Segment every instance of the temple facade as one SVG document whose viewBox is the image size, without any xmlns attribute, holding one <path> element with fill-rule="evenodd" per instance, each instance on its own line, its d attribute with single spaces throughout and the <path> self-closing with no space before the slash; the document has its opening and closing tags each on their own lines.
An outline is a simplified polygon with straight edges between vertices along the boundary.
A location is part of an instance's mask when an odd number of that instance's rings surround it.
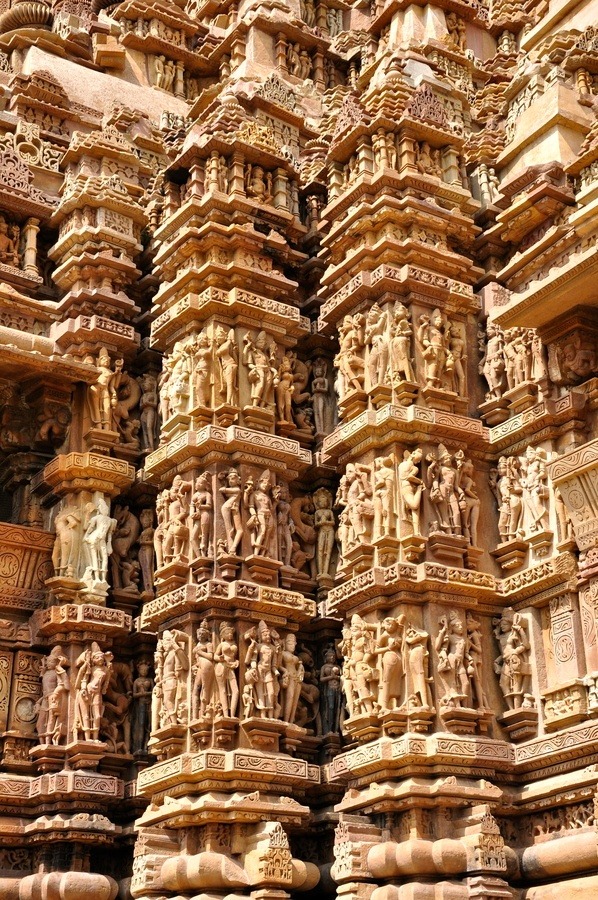
<svg viewBox="0 0 598 900">
<path fill-rule="evenodd" d="M 0 0 L 0 898 L 9 900 L 598 900 L 598 1 L 579 0 Z"/>
</svg>

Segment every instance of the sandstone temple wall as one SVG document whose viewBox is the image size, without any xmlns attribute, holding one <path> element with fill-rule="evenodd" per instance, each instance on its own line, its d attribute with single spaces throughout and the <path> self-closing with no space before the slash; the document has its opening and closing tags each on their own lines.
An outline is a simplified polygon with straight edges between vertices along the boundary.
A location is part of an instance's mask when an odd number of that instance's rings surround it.
<svg viewBox="0 0 598 900">
<path fill-rule="evenodd" d="M 0 0 L 0 899 L 18 900 L 598 900 L 598 3 L 586 0 Z"/>
</svg>

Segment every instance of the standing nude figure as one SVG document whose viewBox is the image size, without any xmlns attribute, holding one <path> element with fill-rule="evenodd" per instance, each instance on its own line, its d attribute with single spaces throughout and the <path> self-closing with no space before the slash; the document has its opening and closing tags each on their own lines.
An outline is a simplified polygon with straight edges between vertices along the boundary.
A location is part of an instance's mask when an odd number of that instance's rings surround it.
<svg viewBox="0 0 598 900">
<path fill-rule="evenodd" d="M 218 477 L 225 482 L 219 489 L 220 494 L 226 498 L 221 508 L 226 534 L 226 547 L 229 554 L 236 554 L 238 550 L 243 534 L 241 511 L 241 500 L 242 496 L 241 477 L 235 469 L 231 469 L 225 474 Z"/>
<path fill-rule="evenodd" d="M 257 487 L 254 487 L 253 480 L 249 479 L 246 485 L 244 495 L 245 503 L 249 510 L 250 516 L 247 526 L 251 534 L 251 541 L 254 555 L 270 556 L 270 549 L 273 538 L 276 532 L 275 503 L 272 498 L 272 494 L 270 482 L 270 472 L 266 469 L 261 475 L 258 481 Z"/>
<path fill-rule="evenodd" d="M 317 574 L 321 576 L 330 576 L 330 568 L 335 539 L 335 519 L 332 507 L 333 503 L 332 493 L 324 488 L 318 488 L 313 495 L 313 503 L 315 508 L 314 525 L 317 534 L 316 555 L 316 562 Z"/>
<path fill-rule="evenodd" d="M 232 328 L 227 332 L 224 327 L 219 326 L 215 333 L 216 354 L 220 369 L 220 385 L 219 394 L 227 405 L 238 405 L 238 351 L 235 338 L 235 332 Z"/>
<path fill-rule="evenodd" d="M 222 715 L 227 718 L 236 716 L 239 697 L 239 690 L 236 672 L 239 666 L 237 644 L 235 640 L 235 629 L 231 622 L 221 622 L 219 630 L 220 641 L 214 653 L 214 670 L 218 693 L 219 702 L 222 710 Z"/>
<path fill-rule="evenodd" d="M 401 522 L 416 536 L 421 536 L 420 519 L 420 509 L 422 496 L 425 486 L 420 476 L 418 467 L 421 462 L 422 456 L 422 450 L 418 448 L 412 451 L 404 450 L 403 460 L 398 467 L 398 475 Z"/>
<path fill-rule="evenodd" d="M 192 701 L 192 718 L 196 719 L 205 717 L 211 707 L 214 689 L 214 655 L 212 639 L 208 624 L 204 620 L 196 631 L 197 642 L 193 650 L 193 667 L 194 677 Z"/>
<path fill-rule="evenodd" d="M 195 491 L 191 498 L 190 516 L 192 523 L 190 535 L 190 552 L 191 558 L 202 557 L 206 558 L 209 554 L 213 520 L 213 500 L 209 473 L 205 472 L 197 477 L 195 484 Z"/>
</svg>

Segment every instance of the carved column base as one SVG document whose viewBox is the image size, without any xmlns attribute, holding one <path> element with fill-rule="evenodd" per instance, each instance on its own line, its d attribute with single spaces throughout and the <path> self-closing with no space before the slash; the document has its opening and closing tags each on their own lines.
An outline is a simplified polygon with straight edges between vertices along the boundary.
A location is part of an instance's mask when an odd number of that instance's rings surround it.
<svg viewBox="0 0 598 900">
<path fill-rule="evenodd" d="M 368 399 L 367 395 L 364 391 L 352 390 L 338 403 L 339 415 L 342 421 L 347 421 L 357 416 L 366 411 L 367 407 Z"/>
<path fill-rule="evenodd" d="M 29 753 L 30 757 L 37 767 L 43 773 L 60 771 L 64 766 L 66 747 L 47 744 L 38 744 L 31 749 Z"/>
<path fill-rule="evenodd" d="M 291 567 L 284 566 L 280 571 L 280 585 L 286 589 L 302 592 L 306 594 L 312 594 L 316 586 L 314 579 L 310 578 L 308 574 Z"/>
<path fill-rule="evenodd" d="M 419 384 L 414 382 L 405 381 L 397 381 L 392 389 L 392 398 L 391 402 L 400 406 L 408 406 L 414 403 L 419 389 Z"/>
<path fill-rule="evenodd" d="M 209 557 L 196 557 L 189 562 L 192 570 L 194 583 L 195 582 L 199 583 L 212 577 L 213 567 L 213 560 Z"/>
<path fill-rule="evenodd" d="M 188 579 L 188 566 L 186 561 L 181 558 L 171 562 L 156 571 L 157 594 L 160 595 L 172 591 L 186 583 Z"/>
<path fill-rule="evenodd" d="M 223 404 L 216 407 L 214 411 L 218 424 L 223 427 L 227 427 L 238 420 L 239 410 L 237 407 L 227 404 Z"/>
<path fill-rule="evenodd" d="M 404 734 L 408 729 L 408 718 L 406 709 L 404 706 L 399 709 L 393 710 L 386 712 L 380 716 L 384 736 L 394 737 Z"/>
<path fill-rule="evenodd" d="M 276 425 L 276 433 L 284 437 L 289 437 L 293 435 L 297 431 L 297 427 L 294 422 L 278 421 Z"/>
<path fill-rule="evenodd" d="M 92 428 L 84 434 L 87 449 L 91 452 L 97 452 L 109 455 L 113 447 L 118 443 L 120 436 L 118 432 L 106 429 Z"/>
<path fill-rule="evenodd" d="M 420 394 L 428 407 L 439 411 L 452 412 L 466 412 L 468 403 L 467 398 L 460 397 L 457 393 L 430 386 L 427 386 L 421 389 Z"/>
<path fill-rule="evenodd" d="M 370 713 L 365 713 L 352 716 L 347 718 L 343 724 L 343 730 L 353 738 L 363 743 L 376 739 L 380 733 L 380 722 L 378 716 Z"/>
<path fill-rule="evenodd" d="M 466 567 L 471 570 L 476 570 L 478 567 L 480 559 L 484 552 L 482 548 L 471 546 L 473 545 L 468 545 L 466 551 L 465 557 L 466 561 Z"/>
<path fill-rule="evenodd" d="M 189 431 L 191 423 L 191 418 L 188 414 L 178 413 L 171 416 L 163 423 L 161 432 L 162 436 L 161 443 L 165 443 Z"/>
<path fill-rule="evenodd" d="M 392 389 L 386 385 L 379 384 L 368 390 L 368 395 L 374 408 L 379 409 L 392 402 Z"/>
<path fill-rule="evenodd" d="M 399 539 L 403 557 L 406 561 L 414 563 L 418 562 L 425 550 L 426 544 L 427 542 L 425 538 L 415 535 L 409 535 Z"/>
<path fill-rule="evenodd" d="M 192 426 L 193 430 L 198 430 L 212 423 L 214 413 L 212 409 L 202 406 L 197 406 L 190 411 L 190 415 L 192 419 Z"/>
<path fill-rule="evenodd" d="M 282 567 L 282 562 L 264 556 L 252 555 L 245 558 L 246 565 L 251 578 L 260 583 L 267 584 L 271 584 L 274 580 L 278 572 Z"/>
<path fill-rule="evenodd" d="M 85 582 L 85 586 L 80 595 L 80 603 L 90 604 L 98 606 L 105 606 L 109 587 L 108 581 L 103 580 L 90 579 Z"/>
<path fill-rule="evenodd" d="M 275 418 L 274 413 L 272 410 L 251 406 L 247 406 L 243 408 L 243 419 L 245 426 L 255 429 L 256 431 L 271 432 L 273 429 Z"/>
<path fill-rule="evenodd" d="M 532 738 L 537 735 L 538 725 L 538 710 L 534 708 L 520 708 L 507 711 L 498 721 L 508 734 L 511 741 L 516 742 Z"/>
<path fill-rule="evenodd" d="M 503 399 L 507 401 L 511 410 L 516 414 L 530 408 L 538 402 L 538 387 L 536 383 L 531 381 L 525 381 L 504 393 Z"/>
<path fill-rule="evenodd" d="M 245 739 L 245 746 L 270 752 L 279 752 L 280 737 L 284 734 L 287 727 L 286 723 L 276 719 L 267 719 L 254 716 L 249 718 L 241 720 L 241 732 Z"/>
<path fill-rule="evenodd" d="M 321 739 L 321 756 L 322 762 L 327 762 L 332 760 L 337 755 L 341 748 L 341 739 L 339 734 L 330 732 Z"/>
<path fill-rule="evenodd" d="M 221 577 L 227 580 L 235 580 L 239 571 L 243 558 L 235 555 L 224 553 L 226 554 L 219 554 L 217 560 Z"/>
<path fill-rule="evenodd" d="M 117 777 L 123 777 L 130 764 L 133 760 L 133 755 L 129 753 L 119 753 L 114 752 L 105 754 L 101 761 L 100 765 L 101 773 L 111 775 Z"/>
<path fill-rule="evenodd" d="M 398 538 L 386 535 L 374 541 L 376 557 L 376 564 L 381 567 L 385 567 L 390 566 L 397 562 L 399 557 L 400 543 Z"/>
<path fill-rule="evenodd" d="M 430 549 L 434 556 L 448 564 L 462 567 L 464 562 L 465 556 L 468 546 L 466 538 L 460 535 L 447 534 L 442 532 L 432 532 L 429 536 L 428 542 Z"/>
<path fill-rule="evenodd" d="M 214 745 L 219 748 L 224 749 L 232 749 L 235 739 L 240 719 L 236 717 L 227 717 L 221 716 L 214 719 Z"/>
<path fill-rule="evenodd" d="M 316 576 L 317 584 L 317 595 L 319 600 L 324 600 L 328 592 L 334 585 L 334 581 L 333 577 L 327 574 L 319 574 Z"/>
<path fill-rule="evenodd" d="M 190 722 L 189 728 L 192 736 L 193 749 L 198 751 L 213 747 L 213 717 L 204 716 Z"/>
<path fill-rule="evenodd" d="M 85 585 L 83 581 L 71 577 L 63 576 L 55 576 L 46 580 L 45 585 L 59 602 L 64 603 L 81 604 L 87 601 L 82 595 Z"/>
<path fill-rule="evenodd" d="M 160 760 L 167 759 L 180 754 L 184 749 L 187 729 L 184 725 L 175 724 L 166 726 L 155 731 L 148 742 L 148 750 Z"/>
<path fill-rule="evenodd" d="M 492 427 L 501 424 L 509 418 L 509 401 L 503 398 L 493 398 L 478 406 L 481 418 L 487 426 Z"/>
<path fill-rule="evenodd" d="M 408 731 L 421 733 L 425 733 L 429 731 L 433 722 L 436 713 L 435 708 L 410 706 L 408 702 Z"/>
<path fill-rule="evenodd" d="M 295 755 L 296 751 L 302 744 L 303 740 L 307 734 L 307 729 L 293 724 L 286 724 L 284 735 L 281 740 L 281 747 L 282 751 L 291 755 Z"/>
<path fill-rule="evenodd" d="M 106 755 L 108 749 L 107 744 L 101 741 L 91 741 L 77 740 L 66 745 L 66 754 L 70 767 L 74 769 L 88 769 L 95 770 L 104 756 Z"/>
<path fill-rule="evenodd" d="M 111 595 L 112 599 L 112 603 L 115 608 L 123 610 L 126 614 L 134 615 L 139 605 L 142 600 L 142 596 L 137 589 L 127 589 L 120 588 L 118 589 L 112 589 Z"/>
<path fill-rule="evenodd" d="M 343 569 L 351 570 L 354 574 L 367 570 L 373 566 L 375 547 L 369 544 L 363 543 L 354 546 L 344 554 L 343 561 Z"/>
<path fill-rule="evenodd" d="M 550 531 L 540 531 L 529 535 L 527 540 L 531 548 L 538 557 L 544 557 L 548 555 L 552 547 L 554 533 Z"/>
<path fill-rule="evenodd" d="M 458 734 L 475 734 L 480 720 L 480 710 L 462 707 L 441 707 L 440 713 L 440 717 L 444 725 L 450 732 Z"/>
<path fill-rule="evenodd" d="M 528 550 L 528 542 L 521 539 L 515 539 L 498 544 L 495 550 L 491 551 L 491 555 L 495 558 L 503 570 L 508 570 L 515 569 L 523 565 L 526 559 Z"/>
</svg>

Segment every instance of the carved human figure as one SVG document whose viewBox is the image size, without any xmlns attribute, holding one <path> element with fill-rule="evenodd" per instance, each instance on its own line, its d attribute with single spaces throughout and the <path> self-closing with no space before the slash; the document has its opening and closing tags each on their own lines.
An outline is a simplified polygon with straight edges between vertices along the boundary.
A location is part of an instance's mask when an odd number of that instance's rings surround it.
<svg viewBox="0 0 598 900">
<path fill-rule="evenodd" d="M 351 637 L 350 641 L 351 653 L 347 676 L 353 687 L 353 714 L 364 714 L 371 715 L 374 711 L 374 703 L 376 690 L 375 685 L 378 679 L 378 672 L 376 668 L 376 660 L 374 640 L 375 626 L 365 622 L 359 615 L 355 614 L 351 617 L 350 632 Z"/>
<path fill-rule="evenodd" d="M 457 612 L 451 610 L 448 614 L 442 616 L 439 622 L 440 628 L 435 644 L 435 648 L 438 656 L 438 670 L 444 689 L 444 694 L 440 699 L 441 706 L 451 708 L 466 706 L 469 695 L 469 679 L 466 662 L 467 640 L 462 621 Z"/>
<path fill-rule="evenodd" d="M 396 504 L 395 500 L 396 486 L 396 467 L 393 455 L 379 457 L 374 461 L 373 520 L 373 540 L 395 534 L 396 530 Z"/>
<path fill-rule="evenodd" d="M 213 499 L 210 474 L 205 472 L 199 475 L 195 482 L 195 489 L 191 499 L 190 514 L 191 523 L 190 538 L 190 555 L 192 559 L 199 557 L 205 558 L 209 556 L 213 529 Z"/>
<path fill-rule="evenodd" d="M 329 389 L 328 370 L 328 361 L 323 357 L 318 357 L 313 361 L 312 374 L 312 398 L 315 430 L 317 435 L 321 435 L 328 434 L 332 428 L 333 424 L 333 413 Z"/>
<path fill-rule="evenodd" d="M 371 472 L 368 466 L 355 465 L 353 474 L 350 479 L 347 495 L 347 512 L 349 517 L 351 541 L 354 545 L 361 542 L 370 543 L 374 511 L 372 499 L 373 491 L 371 483 Z M 349 474 L 349 466 L 346 473 Z"/>
<path fill-rule="evenodd" d="M 188 642 L 187 636 L 178 631 L 166 630 L 159 639 L 156 654 L 156 677 L 155 694 L 158 699 L 158 722 L 160 727 L 183 724 L 183 717 L 186 712 L 187 693 L 186 680 L 189 669 Z"/>
<path fill-rule="evenodd" d="M 365 367 L 363 356 L 363 351 L 365 343 L 365 318 L 361 313 L 354 316 L 346 315 L 339 325 L 339 352 L 335 357 L 334 362 L 338 369 L 338 398 L 342 401 L 351 390 L 362 391 L 364 387 Z"/>
<path fill-rule="evenodd" d="M 157 495 L 156 502 L 156 506 L 157 526 L 154 532 L 153 542 L 156 561 L 156 569 L 161 569 L 165 563 L 164 556 L 164 543 L 166 532 L 166 518 L 168 506 L 168 490 L 164 490 Z"/>
<path fill-rule="evenodd" d="M 110 657 L 111 669 L 109 681 L 104 696 L 104 709 L 101 724 L 100 737 L 107 742 L 112 752 L 118 752 L 131 753 L 131 716 L 129 711 L 132 703 L 133 676 L 130 665 L 126 662 L 113 662 L 110 654 L 105 654 Z"/>
<path fill-rule="evenodd" d="M 526 620 L 511 608 L 506 608 L 502 613 L 501 617 L 494 620 L 494 633 L 500 648 L 500 654 L 495 660 L 494 669 L 499 678 L 499 684 L 510 710 L 534 706 L 535 702 L 531 693 L 531 665 L 530 658 L 531 648 Z"/>
<path fill-rule="evenodd" d="M 141 528 L 138 518 L 132 513 L 127 505 L 123 506 L 117 505 L 114 510 L 114 516 L 116 523 L 112 538 L 112 552 L 110 558 L 110 563 L 112 582 L 112 588 L 123 588 L 123 566 L 140 534 Z"/>
<path fill-rule="evenodd" d="M 524 457 L 521 461 L 522 467 L 521 483 L 523 488 L 523 499 L 528 515 L 528 530 L 533 533 L 544 529 L 546 524 L 545 520 L 548 514 L 545 502 L 549 496 L 548 480 L 544 450 L 528 445 Z"/>
<path fill-rule="evenodd" d="M 284 355 L 278 369 L 277 380 L 275 388 L 276 407 L 278 422 L 285 425 L 292 424 L 293 420 L 292 413 L 292 401 L 295 388 L 294 385 L 295 378 L 292 367 L 292 360 L 288 355 Z"/>
<path fill-rule="evenodd" d="M 164 537 L 162 547 L 165 565 L 186 556 L 189 540 L 189 529 L 187 522 L 189 511 L 186 496 L 190 489 L 190 485 L 184 482 L 180 475 L 175 475 L 171 489 L 167 495 L 166 504 Z"/>
<path fill-rule="evenodd" d="M 394 309 L 392 323 L 390 349 L 390 359 L 391 381 L 393 387 L 403 381 L 414 382 L 415 378 L 411 360 L 411 343 L 412 329 L 409 322 L 407 309 L 401 302 L 397 302 Z"/>
<path fill-rule="evenodd" d="M 15 226 L 16 230 L 14 230 L 12 236 L 9 236 L 9 226 L 4 215 L 0 214 L 0 262 L 15 267 L 19 267 L 20 259 L 18 248 L 19 229 Z"/>
<path fill-rule="evenodd" d="M 36 722 L 36 731 L 41 743 L 59 745 L 66 732 L 66 697 L 70 690 L 70 684 L 67 670 L 68 662 L 62 651 L 62 647 L 57 645 L 42 659 L 40 672 L 41 680 L 41 696 L 35 705 L 34 711 L 37 717 Z"/>
<path fill-rule="evenodd" d="M 75 685 L 75 712 L 73 730 L 73 740 L 78 742 L 81 734 L 84 741 L 99 741 L 101 720 L 104 710 L 104 697 L 109 685 L 112 669 L 112 654 L 108 652 L 104 653 L 96 642 L 92 642 L 79 656 L 74 664 L 77 670 Z"/>
<path fill-rule="evenodd" d="M 488 704 L 483 687 L 483 653 L 481 629 L 481 624 L 469 610 L 466 615 L 467 639 L 467 671 L 470 681 L 470 707 L 487 709 Z"/>
<path fill-rule="evenodd" d="M 456 48 L 462 51 L 466 50 L 466 27 L 464 22 L 455 12 L 451 11 L 446 13 L 446 20 L 447 30 L 453 44 Z"/>
<path fill-rule="evenodd" d="M 302 685 L 305 673 L 302 661 L 295 653 L 297 641 L 295 634 L 289 633 L 284 642 L 284 648 L 281 654 L 280 666 L 282 693 L 282 709 L 281 716 L 283 720 L 289 724 L 294 724 Z"/>
<path fill-rule="evenodd" d="M 406 668 L 409 674 L 410 686 L 410 694 L 408 698 L 408 707 L 413 708 L 431 708 L 432 702 L 430 693 L 428 633 L 408 622 L 405 633 Z"/>
<path fill-rule="evenodd" d="M 220 473 L 219 480 L 223 482 L 219 490 L 220 494 L 225 498 L 221 511 L 226 533 L 226 549 L 229 554 L 236 554 L 238 550 L 243 534 L 241 510 L 241 502 L 243 491 L 241 484 L 241 478 L 237 470 L 231 468 L 227 473 Z"/>
<path fill-rule="evenodd" d="M 245 179 L 245 189 L 248 196 L 253 198 L 264 204 L 272 203 L 272 176 L 270 172 L 265 172 L 262 166 L 247 164 Z"/>
<path fill-rule="evenodd" d="M 55 520 L 56 537 L 53 548 L 52 559 L 56 575 L 70 578 L 74 577 L 77 571 L 81 547 L 81 539 L 80 528 L 82 519 L 80 511 L 72 504 L 66 504 L 59 513 Z"/>
<path fill-rule="evenodd" d="M 236 717 L 239 698 L 239 688 L 236 674 L 239 666 L 238 653 L 238 648 L 235 637 L 235 630 L 233 624 L 229 622 L 221 622 L 219 630 L 220 640 L 214 652 L 214 670 L 219 702 L 223 717 Z"/>
<path fill-rule="evenodd" d="M 178 413 L 184 414 L 188 413 L 191 392 L 192 358 L 189 351 L 189 345 L 178 340 L 174 345 L 169 366 L 170 372 L 166 384 L 168 399 L 168 411 L 167 418 Z"/>
<path fill-rule="evenodd" d="M 561 492 L 557 486 L 554 490 L 555 508 L 557 517 L 559 541 L 561 543 L 575 540 L 573 525 L 571 518 L 565 504 Z"/>
<path fill-rule="evenodd" d="M 501 329 L 489 321 L 486 326 L 487 342 L 484 355 L 480 363 L 479 372 L 484 375 L 488 385 L 488 390 L 486 394 L 486 400 L 501 399 L 504 387 L 505 370 L 504 341 Z"/>
<path fill-rule="evenodd" d="M 275 512 L 276 502 L 273 497 L 270 472 L 266 469 L 260 476 L 256 487 L 251 477 L 246 483 L 244 493 L 244 501 L 250 516 L 246 526 L 250 532 L 253 552 L 256 556 L 270 556 L 272 543 L 276 532 L 276 521 Z"/>
<path fill-rule="evenodd" d="M 108 503 L 100 495 L 95 503 L 91 502 L 86 505 L 86 512 L 90 517 L 83 538 L 83 542 L 87 550 L 90 562 L 82 579 L 88 582 L 105 582 L 107 575 L 109 558 L 112 552 L 112 539 L 117 523 L 116 519 L 110 516 Z"/>
<path fill-rule="evenodd" d="M 208 333 L 204 330 L 193 338 L 190 347 L 193 363 L 194 406 L 211 407 L 211 401 L 212 350 Z"/>
<path fill-rule="evenodd" d="M 472 460 L 465 457 L 462 451 L 458 451 L 455 455 L 455 460 L 457 464 L 459 503 L 463 533 L 469 544 L 475 547 L 477 543 L 478 526 L 480 510 L 480 500 L 477 493 L 473 477 L 475 470 Z"/>
<path fill-rule="evenodd" d="M 455 392 L 462 398 L 466 396 L 465 370 L 463 364 L 466 352 L 466 344 L 459 326 L 455 324 L 449 324 L 447 328 L 447 334 L 448 350 L 446 358 L 446 377 L 448 389 Z"/>
<path fill-rule="evenodd" d="M 267 409 L 273 408 L 272 398 L 275 381 L 278 377 L 278 373 L 276 365 L 276 348 L 275 344 L 265 331 L 260 331 L 254 342 L 249 333 L 244 337 L 243 360 L 248 369 L 248 379 L 251 386 L 251 398 L 252 406 Z"/>
<path fill-rule="evenodd" d="M 219 382 L 219 394 L 225 404 L 234 406 L 238 404 L 238 351 L 235 336 L 235 332 L 232 328 L 227 331 L 223 326 L 218 326 L 215 333 L 215 350 L 218 361 L 220 377 Z"/>
<path fill-rule="evenodd" d="M 97 359 L 96 367 L 98 371 L 98 378 L 96 382 L 88 386 L 87 394 L 90 416 L 93 427 L 105 430 L 111 430 L 114 424 L 113 419 L 113 411 L 119 401 L 117 391 L 122 375 L 122 360 L 118 360 L 113 371 L 109 354 L 106 349 L 102 348 Z"/>
<path fill-rule="evenodd" d="M 138 539 L 139 548 L 138 551 L 138 559 L 141 573 L 142 589 L 144 593 L 153 593 L 154 585 L 154 553 L 155 531 L 153 526 L 154 520 L 154 514 L 152 508 L 147 508 L 140 511 L 139 520 L 142 529 Z"/>
<path fill-rule="evenodd" d="M 374 652 L 380 659 L 380 687 L 378 700 L 381 714 L 385 714 L 391 711 L 399 709 L 404 703 L 404 647 L 405 617 L 401 614 L 398 618 L 387 617 L 383 620 Z"/>
<path fill-rule="evenodd" d="M 408 533 L 417 536 L 421 536 L 420 519 L 420 511 L 422 495 L 426 487 L 420 476 L 419 466 L 422 458 L 422 452 L 419 447 L 412 451 L 404 450 L 403 459 L 399 464 L 397 472 L 398 476 L 400 521 Z"/>
<path fill-rule="evenodd" d="M 446 324 L 439 310 L 434 310 L 431 317 L 423 313 L 419 318 L 419 323 L 416 333 L 416 338 L 424 363 L 424 375 L 426 386 L 437 388 L 441 386 L 442 378 L 445 372 L 447 356 L 447 347 Z"/>
<path fill-rule="evenodd" d="M 273 494 L 276 498 L 276 524 L 278 555 L 279 560 L 288 568 L 291 564 L 291 559 L 293 547 L 293 533 L 295 529 L 291 516 L 291 506 L 288 486 L 285 482 L 274 488 Z"/>
<path fill-rule="evenodd" d="M 192 652 L 193 665 L 192 670 L 194 677 L 192 693 L 192 719 L 205 718 L 209 713 L 213 713 L 213 705 L 215 682 L 214 659 L 214 647 L 210 630 L 207 622 L 203 620 L 196 632 L 196 643 Z"/>
<path fill-rule="evenodd" d="M 270 629 L 262 619 L 256 628 L 252 628 L 245 634 L 244 639 L 249 644 L 245 657 L 246 671 L 245 675 L 246 683 L 253 686 L 253 706 L 259 718 L 277 718 L 277 699 L 280 687 L 279 680 L 279 655 L 277 647 L 273 644 L 273 636 Z"/>
<path fill-rule="evenodd" d="M 313 501 L 315 509 L 314 520 L 314 526 L 317 534 L 316 561 L 317 575 L 330 576 L 331 559 L 335 541 L 335 518 L 333 510 L 333 498 L 331 492 L 324 488 L 318 488 L 313 495 Z"/>
<path fill-rule="evenodd" d="M 370 308 L 366 316 L 365 332 L 364 336 L 367 356 L 368 387 L 372 388 L 379 384 L 383 384 L 387 379 L 389 356 L 388 321 L 386 312 L 382 310 L 378 304 L 374 303 Z"/>
<path fill-rule="evenodd" d="M 458 487 L 458 472 L 453 463 L 452 457 L 443 444 L 439 444 L 437 454 L 430 454 L 427 458 L 428 463 L 427 478 L 430 499 L 438 519 L 431 527 L 435 527 L 448 534 L 460 535 L 462 531 Z"/>
<path fill-rule="evenodd" d="M 139 403 L 140 408 L 141 434 L 141 445 L 143 450 L 152 451 L 156 448 L 157 436 L 158 380 L 154 374 L 148 372 L 139 377 L 139 384 L 142 392 Z"/>
<path fill-rule="evenodd" d="M 334 648 L 328 648 L 324 654 L 324 661 L 319 673 L 322 732 L 324 735 L 338 732 L 340 725 L 341 701 L 341 671 Z"/>
<path fill-rule="evenodd" d="M 132 691 L 131 734 L 131 749 L 133 753 L 142 753 L 146 751 L 151 729 L 151 710 L 152 692 L 154 683 L 150 673 L 150 663 L 144 659 L 140 659 L 137 664 L 137 676 L 133 682 Z"/>
</svg>

